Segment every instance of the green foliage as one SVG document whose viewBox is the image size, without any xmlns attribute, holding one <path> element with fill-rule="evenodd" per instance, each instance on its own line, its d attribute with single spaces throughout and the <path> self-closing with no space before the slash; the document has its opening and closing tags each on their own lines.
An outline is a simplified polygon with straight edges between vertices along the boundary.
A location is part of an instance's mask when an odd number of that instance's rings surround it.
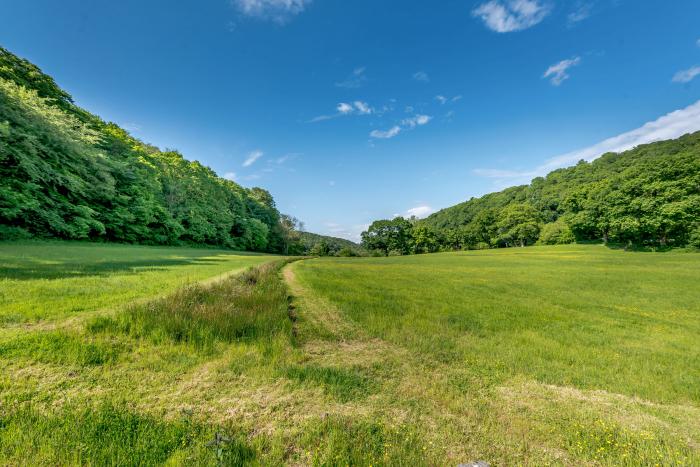
<svg viewBox="0 0 700 467">
<path fill-rule="evenodd" d="M 576 239 L 571 229 L 563 217 L 557 220 L 557 221 L 544 225 L 541 230 L 539 238 L 539 243 L 546 245 L 555 245 L 575 243 Z"/>
<path fill-rule="evenodd" d="M 410 246 L 411 232 L 413 227 L 411 223 L 402 217 L 397 217 L 392 220 L 381 220 L 373 222 L 370 226 L 367 231 L 362 233 L 362 245 L 369 250 L 375 250 L 387 255 L 391 252 L 402 254 L 406 254 L 410 253 Z"/>
<path fill-rule="evenodd" d="M 496 222 L 497 232 L 496 242 L 504 243 L 507 246 L 517 245 L 523 247 L 536 241 L 540 232 L 538 213 L 531 204 L 523 203 L 514 203 L 506 207 L 500 212 L 498 221 Z"/>
<path fill-rule="evenodd" d="M 674 140 L 647 144 L 619 154 L 609 153 L 590 163 L 582 161 L 575 166 L 554 171 L 547 176 L 534 179 L 530 185 L 513 187 L 445 209 L 418 222 L 416 226 L 427 226 L 436 230 L 441 250 L 475 249 L 484 244 L 495 246 L 519 246 L 533 243 L 539 239 L 541 243 L 570 243 L 574 240 L 612 242 L 651 247 L 683 246 L 691 245 L 696 222 L 700 215 L 700 131 Z"/>
<path fill-rule="evenodd" d="M 175 151 L 164 152 L 137 140 L 115 124 L 105 122 L 74 105 L 70 97 L 35 66 L 0 48 L 0 227 L 0 238 L 21 238 L 27 235 L 68 239 L 84 239 L 156 244 L 205 244 L 245 250 L 288 253 L 291 234 L 290 226 L 284 223 L 270 194 L 261 188 L 246 189 L 235 183 L 218 177 L 212 170 L 196 161 L 191 162 Z"/>
<path fill-rule="evenodd" d="M 335 237 L 320 235 L 308 232 L 298 231 L 299 244 L 302 250 L 297 252 L 299 254 L 309 254 L 319 256 L 363 256 L 368 253 L 359 245 L 349 240 Z M 318 244 L 324 244 L 327 248 L 327 253 L 324 255 L 318 254 Z M 312 253 L 315 248 L 316 253 Z"/>
</svg>

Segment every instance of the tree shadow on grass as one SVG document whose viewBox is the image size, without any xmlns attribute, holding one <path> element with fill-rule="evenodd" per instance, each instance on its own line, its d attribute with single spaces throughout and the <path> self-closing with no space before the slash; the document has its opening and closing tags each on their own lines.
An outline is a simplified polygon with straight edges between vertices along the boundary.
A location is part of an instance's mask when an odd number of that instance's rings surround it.
<svg viewBox="0 0 700 467">
<path fill-rule="evenodd" d="M 5 261 L 0 264 L 0 278 L 15 280 L 60 279 L 93 276 L 108 276 L 116 274 L 137 274 L 149 271 L 167 269 L 180 266 L 207 265 L 225 262 L 226 258 L 210 257 L 194 257 L 190 258 L 160 258 L 142 259 L 136 258 L 132 260 L 112 260 L 89 263 L 79 258 L 50 262 L 24 258 L 20 261 Z"/>
</svg>

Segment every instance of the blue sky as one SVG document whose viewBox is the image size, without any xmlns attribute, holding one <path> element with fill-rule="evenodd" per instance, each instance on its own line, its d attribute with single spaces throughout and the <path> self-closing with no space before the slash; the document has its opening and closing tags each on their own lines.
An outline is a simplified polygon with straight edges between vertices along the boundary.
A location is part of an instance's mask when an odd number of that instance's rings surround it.
<svg viewBox="0 0 700 467">
<path fill-rule="evenodd" d="M 281 211 L 302 219 L 310 231 L 356 239 L 370 221 L 399 214 L 421 215 L 509 185 L 518 184 L 556 168 L 649 141 L 672 137 L 700 128 L 700 7 L 698 0 L 462 0 L 427 1 L 369 0 L 235 0 L 165 1 L 3 0 L 0 21 L 0 44 L 39 65 L 73 95 L 78 104 L 128 129 L 136 136 L 159 147 L 176 149 L 246 186 L 261 186 L 271 191 Z"/>
</svg>

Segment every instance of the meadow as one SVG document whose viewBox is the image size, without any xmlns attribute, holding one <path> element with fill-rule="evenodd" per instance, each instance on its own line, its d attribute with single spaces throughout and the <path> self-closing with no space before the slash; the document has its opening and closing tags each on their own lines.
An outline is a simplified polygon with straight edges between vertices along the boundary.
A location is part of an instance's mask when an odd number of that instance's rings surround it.
<svg viewBox="0 0 700 467">
<path fill-rule="evenodd" d="M 0 242 L 0 323 L 18 323 L 62 319 L 70 315 L 107 309 L 131 301 L 169 292 L 190 282 L 196 282 L 219 275 L 239 272 L 251 266 L 269 261 L 272 257 L 253 253 L 197 248 L 175 248 L 109 244 L 95 244 L 76 242 Z"/>
<path fill-rule="evenodd" d="M 0 359 L 0 464 L 61 464 L 348 465 L 451 465 L 480 459 L 495 465 L 697 465 L 700 461 L 700 289 L 700 255 L 682 252 L 648 253 L 613 250 L 600 246 L 537 247 L 381 258 L 289 258 L 240 254 L 228 251 L 52 243 L 0 243 L 2 257 Z"/>
</svg>

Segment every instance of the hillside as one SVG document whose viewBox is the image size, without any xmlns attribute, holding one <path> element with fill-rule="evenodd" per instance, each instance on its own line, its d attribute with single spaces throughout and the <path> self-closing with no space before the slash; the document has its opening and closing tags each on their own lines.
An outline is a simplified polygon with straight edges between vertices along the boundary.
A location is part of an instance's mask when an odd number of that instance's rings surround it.
<svg viewBox="0 0 700 467">
<path fill-rule="evenodd" d="M 364 249 L 358 244 L 349 240 L 332 236 L 328 236 L 307 232 L 299 232 L 300 240 L 305 252 L 318 255 L 327 256 L 336 256 L 340 254 L 345 255 L 360 256 L 366 253 Z"/>
<path fill-rule="evenodd" d="M 78 239 L 171 245 L 176 244 L 205 244 L 244 250 L 283 252 L 289 250 L 289 236 L 271 195 L 261 188 L 248 189 L 218 176 L 209 168 L 196 161 L 189 161 L 176 151 L 162 151 L 129 135 L 127 131 L 76 106 L 70 96 L 36 66 L 0 47 L 0 239 L 36 237 Z"/>
<path fill-rule="evenodd" d="M 583 161 L 572 167 L 556 170 L 544 177 L 535 178 L 529 185 L 516 186 L 444 209 L 422 220 L 410 222 L 401 218 L 375 222 L 363 236 L 365 246 L 369 249 L 387 252 L 395 251 L 403 254 L 449 250 L 533 245 L 538 242 L 544 244 L 560 244 L 578 241 L 599 241 L 650 247 L 693 246 L 700 247 L 700 131 L 677 139 L 644 145 L 622 153 L 608 153 L 590 163 Z"/>
</svg>

